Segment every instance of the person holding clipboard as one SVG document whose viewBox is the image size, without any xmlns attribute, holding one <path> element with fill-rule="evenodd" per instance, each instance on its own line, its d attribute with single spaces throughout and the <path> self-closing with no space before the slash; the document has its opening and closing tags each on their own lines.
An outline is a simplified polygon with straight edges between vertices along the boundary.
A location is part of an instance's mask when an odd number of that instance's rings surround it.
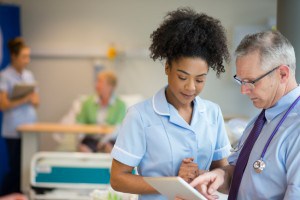
<svg viewBox="0 0 300 200">
<path fill-rule="evenodd" d="M 22 38 L 16 38 L 9 41 L 8 45 L 11 57 L 11 64 L 0 73 L 0 108 L 3 113 L 2 135 L 5 140 L 7 148 L 10 169 L 4 180 L 3 188 L 2 189 L 3 195 L 15 192 L 20 192 L 20 164 L 21 146 L 20 133 L 17 132 L 16 128 L 23 124 L 32 123 L 36 121 L 36 112 L 35 108 L 39 103 L 39 97 L 35 89 L 32 88 L 35 83 L 34 75 L 29 70 L 25 69 L 30 62 L 30 48 L 25 43 Z"/>
<path fill-rule="evenodd" d="M 204 88 L 209 70 L 214 70 L 218 76 L 225 71 L 223 61 L 228 61 L 229 56 L 225 31 L 220 21 L 204 14 L 197 13 L 189 8 L 180 8 L 172 12 L 169 12 L 160 26 L 151 35 L 152 43 L 150 47 L 151 59 L 165 61 L 164 66 L 168 81 L 168 85 L 159 90 L 152 98 L 131 107 L 118 131 L 118 137 L 112 152 L 113 159 L 111 173 L 111 185 L 115 190 L 128 193 L 141 194 L 138 199 L 166 199 L 145 181 L 142 177 L 179 176 L 188 182 L 197 176 L 201 170 L 207 170 L 227 165 L 227 157 L 230 153 L 231 146 L 228 139 L 224 125 L 223 117 L 219 106 L 213 102 L 203 99 L 198 96 Z M 132 174 L 133 168 L 137 167 L 139 176 Z"/>
</svg>

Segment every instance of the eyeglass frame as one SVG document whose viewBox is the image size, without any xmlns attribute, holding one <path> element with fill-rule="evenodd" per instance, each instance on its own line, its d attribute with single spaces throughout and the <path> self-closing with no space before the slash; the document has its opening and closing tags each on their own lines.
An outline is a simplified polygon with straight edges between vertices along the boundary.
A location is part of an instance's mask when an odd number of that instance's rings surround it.
<svg viewBox="0 0 300 200">
<path fill-rule="evenodd" d="M 252 81 L 248 81 L 250 82 L 243 81 L 237 78 L 237 75 L 234 75 L 233 77 L 238 84 L 241 85 L 247 85 L 251 84 L 252 86 L 252 90 L 255 86 L 254 84 L 258 82 L 258 81 L 262 79 L 273 72 L 274 71 L 278 69 L 281 65 L 278 66 L 267 72 L 259 77 Z"/>
</svg>

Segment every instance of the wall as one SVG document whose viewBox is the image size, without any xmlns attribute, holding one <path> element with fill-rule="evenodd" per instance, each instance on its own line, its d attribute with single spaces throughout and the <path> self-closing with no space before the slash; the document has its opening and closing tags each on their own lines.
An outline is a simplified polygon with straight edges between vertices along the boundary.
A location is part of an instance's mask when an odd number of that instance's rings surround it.
<svg viewBox="0 0 300 200">
<path fill-rule="evenodd" d="M 296 61 L 300 61 L 300 40 L 299 36 L 300 32 L 300 26 L 295 25 L 299 23 L 300 17 L 299 9 L 300 7 L 300 1 L 294 0 L 278 0 L 277 7 L 277 20 L 278 30 L 290 41 L 293 46 L 295 51 Z M 296 67 L 296 78 L 299 84 L 300 80 L 300 69 Z"/>
<path fill-rule="evenodd" d="M 251 26 L 264 25 L 268 18 L 276 16 L 276 0 L 153 0 L 149 1 L 131 0 L 118 1 L 114 0 L 43 0 L 14 1 L 21 5 L 22 13 L 22 29 L 24 37 L 33 50 L 33 59 L 29 68 L 33 71 L 39 83 L 42 103 L 38 111 L 40 121 L 59 121 L 62 116 L 69 108 L 71 101 L 80 94 L 87 94 L 93 92 L 93 66 L 97 52 L 104 52 L 113 41 L 117 48 L 125 52 L 129 52 L 131 56 L 112 62 L 99 58 L 101 62 L 117 70 L 120 79 L 118 92 L 122 94 L 140 93 L 145 97 L 150 97 L 156 91 L 166 84 L 163 65 L 159 62 L 153 62 L 144 52 L 150 44 L 149 36 L 162 20 L 167 11 L 173 10 L 180 6 L 190 6 L 200 12 L 204 12 L 221 20 L 227 31 L 229 41 L 231 45 L 235 27 L 244 25 Z M 230 64 L 221 79 L 216 80 L 214 71 L 210 71 L 208 81 L 205 89 L 201 96 L 219 104 L 225 116 L 233 115 L 248 116 L 254 115 L 257 111 L 252 107 L 252 103 L 247 98 L 239 93 L 239 88 L 232 79 L 233 71 L 229 68 L 235 64 Z M 55 54 L 64 54 L 68 56 L 58 58 Z M 132 55 L 137 52 L 137 56 Z"/>
</svg>

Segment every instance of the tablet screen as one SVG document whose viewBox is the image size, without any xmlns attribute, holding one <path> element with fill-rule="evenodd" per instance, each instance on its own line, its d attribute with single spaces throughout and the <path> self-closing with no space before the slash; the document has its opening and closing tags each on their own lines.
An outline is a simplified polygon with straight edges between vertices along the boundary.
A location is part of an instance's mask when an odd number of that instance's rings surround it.
<svg viewBox="0 0 300 200">
<path fill-rule="evenodd" d="M 12 100 L 16 100 L 22 98 L 31 93 L 34 92 L 35 88 L 35 84 L 17 84 L 15 85 L 14 85 L 12 93 L 10 99 Z"/>
<path fill-rule="evenodd" d="M 175 197 L 179 197 L 188 200 L 207 200 L 207 199 L 191 186 L 181 178 L 179 177 L 143 177 L 145 181 L 158 191 L 161 194 L 165 196 L 169 199 L 175 199 Z"/>
</svg>

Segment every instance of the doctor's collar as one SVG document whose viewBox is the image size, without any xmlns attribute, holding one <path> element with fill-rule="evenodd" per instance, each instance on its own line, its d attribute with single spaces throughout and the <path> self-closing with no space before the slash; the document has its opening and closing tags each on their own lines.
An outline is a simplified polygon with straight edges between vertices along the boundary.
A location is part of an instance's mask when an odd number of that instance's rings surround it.
<svg viewBox="0 0 300 200">
<path fill-rule="evenodd" d="M 294 102 L 300 94 L 300 86 L 297 87 L 279 99 L 279 101 L 272 107 L 266 110 L 265 116 L 268 122 L 272 121 L 274 118 L 286 110 L 288 106 L 292 104 L 293 100 Z"/>
</svg>

